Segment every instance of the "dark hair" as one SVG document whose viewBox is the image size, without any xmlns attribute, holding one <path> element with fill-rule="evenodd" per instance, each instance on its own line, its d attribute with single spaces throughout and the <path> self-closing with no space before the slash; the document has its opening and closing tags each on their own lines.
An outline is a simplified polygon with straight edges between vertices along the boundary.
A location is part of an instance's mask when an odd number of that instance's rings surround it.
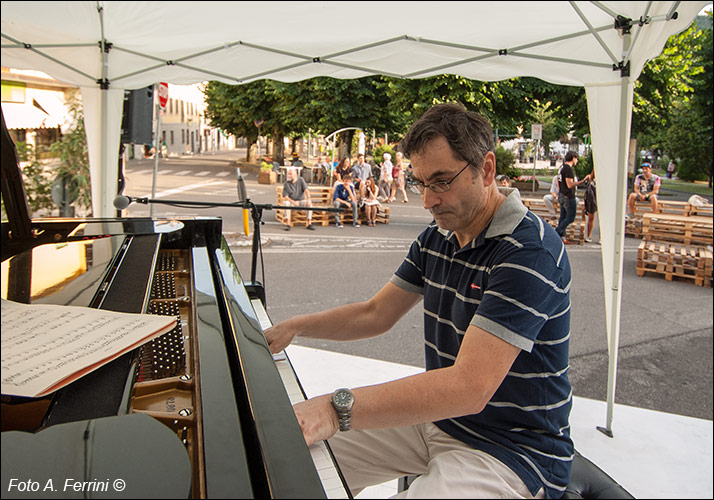
<svg viewBox="0 0 714 500">
<path fill-rule="evenodd" d="M 564 161 L 565 162 L 569 162 L 573 160 L 575 158 L 579 158 L 579 156 L 577 152 L 573 151 L 568 151 L 566 154 Z"/>
<path fill-rule="evenodd" d="M 459 158 L 468 162 L 479 171 L 482 167 L 483 159 L 489 151 L 494 151 L 494 140 L 492 126 L 484 117 L 474 111 L 468 111 L 464 105 L 454 102 L 435 105 L 423 114 L 410 128 L 408 132 L 401 142 L 399 150 L 408 158 L 412 153 L 421 153 L 430 141 L 440 136 L 446 139 L 455 155 Z"/>
</svg>

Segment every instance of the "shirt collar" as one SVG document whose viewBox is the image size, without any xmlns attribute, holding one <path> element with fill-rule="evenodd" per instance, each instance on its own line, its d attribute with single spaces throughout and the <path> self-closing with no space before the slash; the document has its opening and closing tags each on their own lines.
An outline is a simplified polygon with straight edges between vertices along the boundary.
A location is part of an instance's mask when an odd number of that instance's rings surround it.
<svg viewBox="0 0 714 500">
<path fill-rule="evenodd" d="M 528 210 L 521 201 L 520 193 L 517 188 L 499 187 L 499 193 L 506 195 L 506 199 L 497 210 L 485 231 L 480 234 L 471 242 L 460 249 L 474 248 L 479 245 L 487 238 L 494 238 L 500 236 L 511 234 L 522 220 Z M 453 231 L 440 228 L 437 230 L 449 241 L 458 248 L 458 241 Z"/>
</svg>

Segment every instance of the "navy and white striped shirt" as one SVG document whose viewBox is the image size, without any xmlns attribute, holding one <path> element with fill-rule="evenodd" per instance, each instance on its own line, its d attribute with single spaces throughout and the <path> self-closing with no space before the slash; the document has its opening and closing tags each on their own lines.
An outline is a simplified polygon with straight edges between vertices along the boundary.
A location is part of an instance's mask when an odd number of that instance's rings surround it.
<svg viewBox="0 0 714 500">
<path fill-rule="evenodd" d="M 422 232 L 412 245 L 408 255 L 391 280 L 405 290 L 423 294 L 426 365 L 427 370 L 453 365 L 467 328 L 472 324 L 521 349 L 504 381 L 481 413 L 439 421 L 436 425 L 452 436 L 497 458 L 517 473 L 534 495 L 544 486 L 547 499 L 561 497 L 569 481 L 574 448 L 570 435 L 569 418 L 573 395 L 568 377 L 570 322 L 570 266 L 562 241 L 552 228 L 522 205 L 518 192 L 514 190 L 496 212 L 489 226 L 470 243 L 460 249 L 455 234 L 432 225 Z"/>
</svg>

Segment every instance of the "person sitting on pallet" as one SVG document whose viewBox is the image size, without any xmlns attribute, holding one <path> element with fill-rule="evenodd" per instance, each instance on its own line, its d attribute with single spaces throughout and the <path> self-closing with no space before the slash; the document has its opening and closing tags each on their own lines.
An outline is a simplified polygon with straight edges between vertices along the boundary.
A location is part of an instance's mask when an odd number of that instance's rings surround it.
<svg viewBox="0 0 714 500">
<path fill-rule="evenodd" d="M 352 177 L 349 173 L 342 177 L 342 182 L 336 185 L 334 189 L 333 200 L 333 204 L 335 208 L 351 207 L 353 214 L 353 226 L 360 227 L 357 199 L 354 187 L 352 183 Z M 340 213 L 335 213 L 336 227 L 343 227 L 341 219 Z"/>
<path fill-rule="evenodd" d="M 352 173 L 355 190 L 359 195 L 359 199 L 365 199 L 366 187 L 365 181 L 371 177 L 371 167 L 364 159 L 364 154 L 360 153 L 356 163 L 352 165 L 353 172 Z"/>
<path fill-rule="evenodd" d="M 312 207 L 312 203 L 310 197 L 310 193 L 305 179 L 297 175 L 297 168 L 289 168 L 287 171 L 287 179 L 283 186 L 283 204 L 289 206 L 297 206 Z M 311 222 L 312 216 L 312 211 L 307 209 L 306 224 L 307 230 L 315 230 Z M 285 216 L 286 224 L 285 230 L 288 231 L 291 229 L 291 212 L 293 211 L 288 209 Z"/>
<path fill-rule="evenodd" d="M 370 176 L 365 182 L 365 195 L 362 199 L 364 205 L 365 215 L 367 219 L 367 225 L 371 227 L 376 227 L 376 219 L 378 212 L 378 208 L 381 204 L 377 198 L 378 190 L 373 177 Z"/>
<path fill-rule="evenodd" d="M 652 213 L 658 213 L 658 192 L 661 185 L 661 180 L 658 175 L 652 174 L 650 163 L 644 163 L 641 168 L 643 173 L 637 175 L 634 182 L 634 191 L 628 196 L 628 209 L 627 218 L 634 217 L 636 201 L 650 201 L 651 205 Z"/>
</svg>

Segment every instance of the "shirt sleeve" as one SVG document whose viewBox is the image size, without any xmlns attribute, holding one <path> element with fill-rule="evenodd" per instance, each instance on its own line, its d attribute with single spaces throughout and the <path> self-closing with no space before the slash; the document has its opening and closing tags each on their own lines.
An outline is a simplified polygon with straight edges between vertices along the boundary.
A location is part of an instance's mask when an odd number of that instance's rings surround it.
<svg viewBox="0 0 714 500">
<path fill-rule="evenodd" d="M 422 263 L 422 253 L 421 251 L 422 245 L 419 237 L 412 244 L 406 257 L 390 280 L 394 284 L 407 291 L 423 295 L 424 291 L 424 287 Z"/>
<path fill-rule="evenodd" d="M 530 352 L 539 333 L 548 320 L 566 312 L 567 286 L 562 285 L 563 269 L 557 267 L 552 255 L 542 248 L 523 248 L 509 250 L 505 257 L 492 267 L 479 305 L 470 323 L 525 351 Z"/>
</svg>

